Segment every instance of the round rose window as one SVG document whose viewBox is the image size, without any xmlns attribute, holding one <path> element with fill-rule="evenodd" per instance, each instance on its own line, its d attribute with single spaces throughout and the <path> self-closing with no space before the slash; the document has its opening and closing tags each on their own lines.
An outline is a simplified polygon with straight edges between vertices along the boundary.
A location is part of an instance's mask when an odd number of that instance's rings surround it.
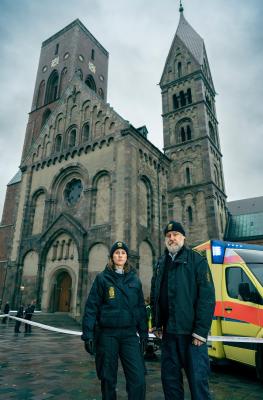
<svg viewBox="0 0 263 400">
<path fill-rule="evenodd" d="M 75 205 L 80 199 L 82 191 L 83 191 L 83 186 L 81 180 L 79 179 L 74 178 L 69 182 L 67 184 L 64 191 L 64 197 L 67 204 L 71 206 Z"/>
</svg>

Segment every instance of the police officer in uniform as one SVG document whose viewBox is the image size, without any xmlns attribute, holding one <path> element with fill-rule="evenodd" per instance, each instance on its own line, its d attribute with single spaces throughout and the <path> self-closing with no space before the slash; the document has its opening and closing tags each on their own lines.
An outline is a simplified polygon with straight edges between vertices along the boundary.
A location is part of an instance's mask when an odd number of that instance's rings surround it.
<svg viewBox="0 0 263 400">
<path fill-rule="evenodd" d="M 151 302 L 153 313 L 153 329 L 158 335 L 162 334 L 161 376 L 165 400 L 184 400 L 184 394 L 182 368 L 184 368 L 190 388 L 192 400 L 206 400 L 211 399 L 208 386 L 209 362 L 206 341 L 212 321 L 215 303 L 215 293 L 212 278 L 207 261 L 203 256 L 184 246 L 185 232 L 181 224 L 171 220 L 164 230 L 166 250 L 158 261 L 153 274 L 151 290 Z"/>
<path fill-rule="evenodd" d="M 24 307 L 25 306 L 21 305 L 18 310 L 16 316 L 16 317 L 21 318 L 25 317 L 24 316 Z M 20 333 L 20 331 L 21 321 L 16 320 L 15 325 L 14 332 L 16 333 Z"/>
<path fill-rule="evenodd" d="M 145 400 L 145 384 L 143 354 L 148 339 L 147 319 L 141 283 L 136 272 L 130 265 L 128 261 L 129 252 L 126 244 L 121 241 L 116 241 L 111 248 L 109 261 L 103 272 L 96 276 L 86 303 L 83 321 L 83 330 L 82 339 L 85 343 L 85 350 L 91 354 L 95 354 L 97 375 L 101 382 L 102 400 L 115 400 L 118 368 L 118 358 L 120 358 L 126 379 L 126 388 L 129 400 Z"/>
<path fill-rule="evenodd" d="M 33 314 L 35 310 L 35 301 L 33 300 L 30 305 L 29 303 L 25 310 L 25 317 L 24 315 L 25 320 L 27 320 L 31 321 Z M 25 324 L 25 333 L 31 333 L 32 331 L 31 325 L 26 323 Z"/>
</svg>

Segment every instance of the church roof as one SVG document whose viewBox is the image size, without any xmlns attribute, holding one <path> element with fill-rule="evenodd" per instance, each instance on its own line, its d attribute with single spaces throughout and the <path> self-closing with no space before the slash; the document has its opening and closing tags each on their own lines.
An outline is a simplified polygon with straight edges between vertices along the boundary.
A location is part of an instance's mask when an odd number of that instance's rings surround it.
<svg viewBox="0 0 263 400">
<path fill-rule="evenodd" d="M 237 241 L 240 240 L 246 240 L 259 239 L 263 238 L 263 212 L 258 213 L 254 213 L 238 215 L 231 215 L 230 217 L 228 229 L 225 238 L 227 240 Z"/>
<path fill-rule="evenodd" d="M 260 197 L 244 199 L 230 202 L 227 203 L 227 206 L 230 213 L 228 227 L 225 239 L 230 240 L 247 240 L 263 238 L 263 196 Z"/>
<path fill-rule="evenodd" d="M 108 52 L 99 42 L 91 33 L 79 19 L 76 19 L 64 28 L 59 31 L 47 39 L 42 43 L 42 47 L 46 46 L 48 44 L 54 40 L 61 36 L 66 32 L 70 30 L 76 26 L 80 29 L 98 46 L 107 57 L 109 56 L 109 53 Z"/>
<path fill-rule="evenodd" d="M 244 199 L 240 200 L 232 201 L 227 203 L 227 206 L 229 210 L 232 215 L 240 215 L 244 214 L 253 213 L 263 212 L 263 196 L 260 196 L 260 197 Z"/>
<path fill-rule="evenodd" d="M 18 171 L 15 175 L 10 181 L 7 185 L 7 186 L 18 183 L 21 181 L 22 175 L 21 170 L 18 170 Z"/>
<path fill-rule="evenodd" d="M 171 58 L 175 56 L 178 45 L 178 41 L 188 49 L 188 51 L 196 62 L 199 67 L 201 67 L 206 64 L 208 79 L 211 85 L 213 90 L 215 91 L 207 57 L 206 53 L 205 44 L 203 39 L 194 29 L 185 18 L 183 13 L 183 9 L 180 7 L 180 17 L 177 29 L 172 42 L 165 64 L 160 83 L 162 83 L 164 78 L 166 69 L 169 65 Z"/>
<path fill-rule="evenodd" d="M 201 37 L 192 27 L 185 18 L 183 14 L 183 12 L 181 12 L 179 23 L 176 33 L 175 37 L 178 36 L 188 49 L 194 57 L 199 64 L 201 65 L 203 64 L 204 54 L 204 41 Z"/>
</svg>

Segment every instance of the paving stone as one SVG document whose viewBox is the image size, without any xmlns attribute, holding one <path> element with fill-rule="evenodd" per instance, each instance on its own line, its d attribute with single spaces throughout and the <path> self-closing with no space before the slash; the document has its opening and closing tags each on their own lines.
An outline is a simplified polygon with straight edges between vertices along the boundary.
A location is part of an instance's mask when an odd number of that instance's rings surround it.
<svg viewBox="0 0 263 400">
<path fill-rule="evenodd" d="M 13 332 L 14 326 L 10 321 L 7 327 L 0 327 L 0 400 L 101 400 L 100 383 L 96 376 L 94 359 L 85 352 L 80 338 L 76 336 L 57 334 L 34 328 L 31 335 L 22 334 L 15 336 Z M 262 387 L 255 377 L 255 369 L 235 365 L 219 367 L 212 371 L 210 379 L 210 387 L 213 400 L 262 400 Z M 158 361 L 146 362 L 148 373 L 146 377 L 147 385 L 147 400 L 164 400 L 160 378 L 160 357 L 158 353 Z M 125 380 L 121 365 L 119 365 L 118 382 L 118 400 L 127 399 L 125 388 Z M 189 390 L 185 381 L 185 400 L 190 400 Z"/>
</svg>

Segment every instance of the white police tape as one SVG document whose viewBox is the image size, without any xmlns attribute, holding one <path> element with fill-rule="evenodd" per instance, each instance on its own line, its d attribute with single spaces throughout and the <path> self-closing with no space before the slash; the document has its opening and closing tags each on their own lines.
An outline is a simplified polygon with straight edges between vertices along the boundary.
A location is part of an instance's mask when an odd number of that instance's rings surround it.
<svg viewBox="0 0 263 400">
<path fill-rule="evenodd" d="M 36 322 L 22 318 L 16 317 L 6 314 L 2 315 L 0 315 L 0 319 L 2 317 L 8 317 L 15 320 L 28 324 L 34 326 L 50 331 L 52 331 L 60 333 L 75 335 L 80 336 L 82 333 L 83 332 L 71 330 L 59 328 Z"/>
<path fill-rule="evenodd" d="M 71 330 L 59 328 L 40 323 L 12 316 L 8 314 L 2 314 L 1 313 L 0 318 L 6 317 L 34 326 L 50 331 L 67 334 L 79 336 L 81 336 L 82 332 L 80 331 Z M 262 343 L 263 345 L 263 338 L 246 337 L 238 336 L 208 336 L 207 341 L 210 342 L 233 342 L 248 343 L 246 342 L 258 344 L 256 343 Z M 153 339 L 157 338 L 153 333 L 149 333 L 149 339 Z"/>
</svg>

